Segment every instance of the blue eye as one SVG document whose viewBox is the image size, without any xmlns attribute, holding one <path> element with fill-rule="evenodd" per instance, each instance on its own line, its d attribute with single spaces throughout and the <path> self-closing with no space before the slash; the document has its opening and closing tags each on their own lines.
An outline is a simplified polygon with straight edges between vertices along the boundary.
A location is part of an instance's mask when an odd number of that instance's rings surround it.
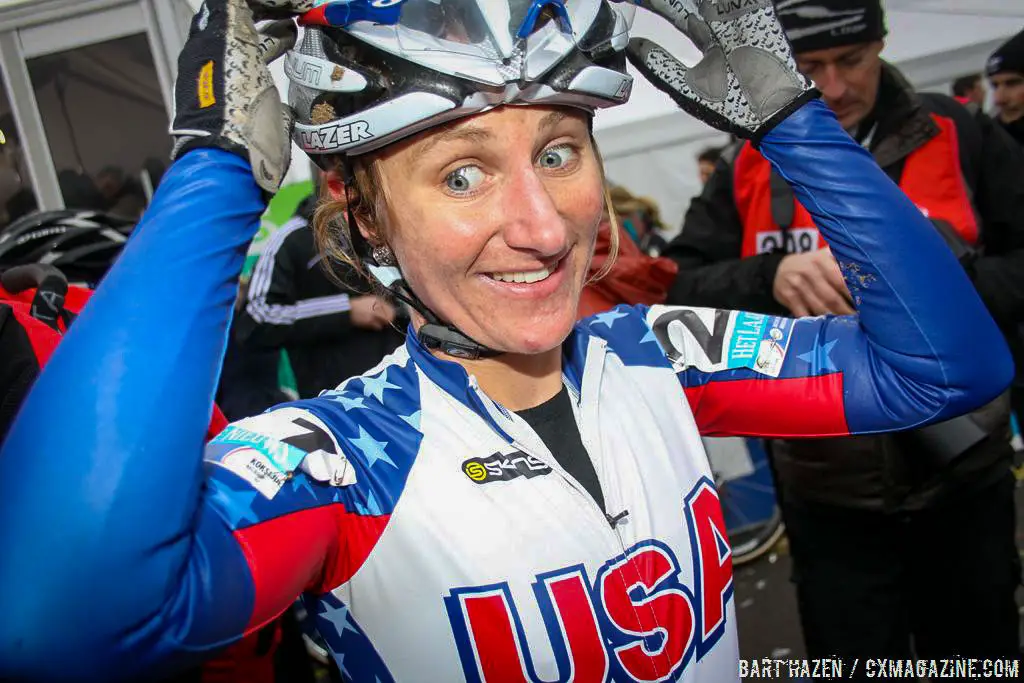
<svg viewBox="0 0 1024 683">
<path fill-rule="evenodd" d="M 560 145 L 546 149 L 542 152 L 538 159 L 538 163 L 542 168 L 553 169 L 559 169 L 564 167 L 574 160 L 576 153 L 574 149 L 569 145 Z"/>
<path fill-rule="evenodd" d="M 458 169 L 449 174 L 445 179 L 445 183 L 448 189 L 455 193 L 465 193 L 474 190 L 482 182 L 484 175 L 483 171 L 479 167 L 473 166 L 466 166 Z"/>
</svg>

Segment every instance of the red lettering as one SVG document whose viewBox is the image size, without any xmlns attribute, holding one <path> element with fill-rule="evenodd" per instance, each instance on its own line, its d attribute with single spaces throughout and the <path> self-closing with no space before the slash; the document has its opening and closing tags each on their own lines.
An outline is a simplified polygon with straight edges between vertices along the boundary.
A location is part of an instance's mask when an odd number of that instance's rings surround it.
<svg viewBox="0 0 1024 683">
<path fill-rule="evenodd" d="M 718 495 L 711 483 L 704 480 L 686 500 L 687 515 L 690 526 L 691 538 L 695 540 L 694 557 L 695 592 L 701 595 L 701 623 L 703 647 L 708 647 L 716 641 L 725 622 L 726 605 L 733 588 L 732 569 L 732 557 Z"/>
<path fill-rule="evenodd" d="M 527 683 L 523 668 L 522 655 L 512 623 L 511 615 L 506 593 L 502 591 L 491 593 L 466 596 L 462 602 L 471 643 L 475 645 L 475 657 L 482 681 L 490 682 Z"/>
<path fill-rule="evenodd" d="M 548 579 L 543 582 L 554 604 L 554 613 L 560 624 L 564 640 L 568 646 L 570 670 L 568 680 L 574 683 L 604 683 L 608 670 L 608 658 L 586 582 L 581 572 L 577 571 L 570 575 Z M 551 623 L 548 630 L 553 631 Z"/>
<path fill-rule="evenodd" d="M 588 583 L 579 568 L 543 577 L 536 584 L 541 609 L 559 668 L 559 681 L 566 683 L 604 683 L 609 667 L 608 657 L 590 596 Z M 491 591 L 458 595 L 468 637 L 464 640 L 456 635 L 465 662 L 470 651 L 479 678 L 469 676 L 468 681 L 478 680 L 482 683 L 526 683 L 539 680 L 528 664 L 525 636 L 517 631 L 515 605 L 511 604 L 507 587 Z"/>
<path fill-rule="evenodd" d="M 627 644 L 615 648 L 615 656 L 627 675 L 638 681 L 658 681 L 666 679 L 683 664 L 693 642 L 695 619 L 694 608 L 690 597 L 683 590 L 660 585 L 674 580 L 679 571 L 678 566 L 667 550 L 655 545 L 650 545 L 631 552 L 624 558 L 608 567 L 599 580 L 601 599 L 609 619 L 622 634 L 632 636 Z"/>
<path fill-rule="evenodd" d="M 684 585 L 678 560 L 668 546 L 657 540 L 644 541 L 603 566 L 591 591 L 581 564 L 538 576 L 533 588 L 558 670 L 558 683 L 599 683 L 605 680 L 666 681 L 677 675 L 693 656 L 703 657 L 725 633 L 727 606 L 733 590 L 732 559 L 718 495 L 711 481 L 703 478 L 685 499 L 684 508 L 692 551 L 692 588 Z M 535 683 L 539 682 L 524 631 L 508 585 L 504 584 L 456 589 L 445 600 L 468 683 Z"/>
</svg>

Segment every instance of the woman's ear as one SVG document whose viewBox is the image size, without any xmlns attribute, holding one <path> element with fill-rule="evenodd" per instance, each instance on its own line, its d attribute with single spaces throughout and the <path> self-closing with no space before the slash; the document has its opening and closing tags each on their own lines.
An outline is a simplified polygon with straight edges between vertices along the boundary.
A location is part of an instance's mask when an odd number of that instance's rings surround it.
<svg viewBox="0 0 1024 683">
<path fill-rule="evenodd" d="M 336 170 L 324 171 L 323 178 L 323 185 L 328 198 L 333 201 L 342 201 L 346 199 L 345 185 L 340 175 Z"/>
<path fill-rule="evenodd" d="M 350 216 L 355 223 L 362 237 L 373 245 L 380 243 L 379 237 L 367 229 L 359 208 L 362 203 L 358 201 L 356 187 L 348 188 L 345 183 L 340 172 L 336 170 L 324 171 L 323 180 L 323 190 L 330 201 L 343 203 L 353 210 L 345 212 L 344 218 L 347 224 Z"/>
</svg>

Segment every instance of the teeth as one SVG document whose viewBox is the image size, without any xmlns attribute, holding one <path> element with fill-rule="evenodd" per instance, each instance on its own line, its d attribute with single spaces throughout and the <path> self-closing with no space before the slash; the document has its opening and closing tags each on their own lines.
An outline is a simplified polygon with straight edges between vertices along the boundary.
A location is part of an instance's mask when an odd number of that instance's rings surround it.
<svg viewBox="0 0 1024 683">
<path fill-rule="evenodd" d="M 493 279 L 504 282 L 525 283 L 534 283 L 545 279 L 550 276 L 552 271 L 546 268 L 534 271 L 525 271 L 496 273 L 490 274 Z"/>
</svg>

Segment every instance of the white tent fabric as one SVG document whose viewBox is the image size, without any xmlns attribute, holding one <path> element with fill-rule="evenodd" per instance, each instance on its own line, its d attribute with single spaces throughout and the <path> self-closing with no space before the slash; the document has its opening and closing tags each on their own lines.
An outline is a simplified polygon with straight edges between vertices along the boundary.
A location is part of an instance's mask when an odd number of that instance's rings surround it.
<svg viewBox="0 0 1024 683">
<path fill-rule="evenodd" d="M 700 191 L 695 157 L 703 147 L 723 144 L 728 138 L 678 110 L 670 100 L 634 73 L 637 80 L 630 103 L 598 114 L 595 124 L 596 135 L 605 161 L 609 179 L 625 186 L 635 193 L 651 197 L 660 205 L 665 225 L 677 229 L 692 197 Z M 1009 37 L 1024 28 L 1024 0 L 884 0 L 889 30 L 884 57 L 899 66 L 918 89 L 948 92 L 949 85 L 956 77 L 981 71 L 989 54 Z M 654 39 L 675 52 L 682 60 L 691 63 L 699 56 L 694 47 L 668 24 L 643 11 L 637 13 L 633 33 Z M 289 181 L 309 178 L 309 166 L 296 148 Z M 279 85 L 287 84 L 280 63 L 271 68 Z M 201 0 L 187 0 L 195 9 Z"/>
</svg>

